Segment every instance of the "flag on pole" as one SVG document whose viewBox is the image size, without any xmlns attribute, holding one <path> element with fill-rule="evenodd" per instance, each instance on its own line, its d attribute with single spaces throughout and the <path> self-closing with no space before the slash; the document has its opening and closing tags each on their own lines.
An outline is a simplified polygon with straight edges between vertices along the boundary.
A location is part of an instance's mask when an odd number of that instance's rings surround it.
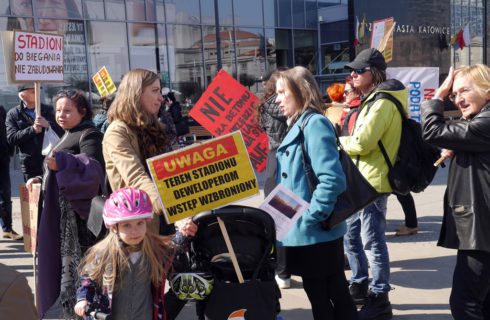
<svg viewBox="0 0 490 320">
<path fill-rule="evenodd" d="M 354 47 L 360 44 L 359 35 L 359 30 L 360 26 L 359 21 L 357 16 L 356 15 L 356 20 L 355 35 L 354 42 L 353 40 L 353 45 Z"/>
<path fill-rule="evenodd" d="M 365 15 L 364 15 L 360 25 L 358 27 L 358 38 L 359 42 L 362 42 L 363 38 L 365 37 L 366 29 L 367 26 L 366 19 Z"/>
<path fill-rule="evenodd" d="M 451 43 L 457 50 L 458 46 L 461 50 L 465 47 L 466 47 L 470 46 L 471 42 L 471 37 L 469 27 L 469 25 L 466 25 L 456 34 L 451 38 Z"/>
</svg>

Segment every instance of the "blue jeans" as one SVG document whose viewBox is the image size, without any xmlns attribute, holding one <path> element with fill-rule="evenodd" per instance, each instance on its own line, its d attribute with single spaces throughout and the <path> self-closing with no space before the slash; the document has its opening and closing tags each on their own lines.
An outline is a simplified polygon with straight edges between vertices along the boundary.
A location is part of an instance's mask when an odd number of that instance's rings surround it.
<svg viewBox="0 0 490 320">
<path fill-rule="evenodd" d="M 352 272 L 351 283 L 360 283 L 369 279 L 368 268 L 368 260 L 372 273 L 372 280 L 369 289 L 376 294 L 388 292 L 390 290 L 389 279 L 390 272 L 389 259 L 385 235 L 386 223 L 386 209 L 388 194 L 383 194 L 376 199 L 372 204 L 352 216 L 347 220 L 348 230 L 344 237 L 344 244 L 345 250 Z"/>
</svg>

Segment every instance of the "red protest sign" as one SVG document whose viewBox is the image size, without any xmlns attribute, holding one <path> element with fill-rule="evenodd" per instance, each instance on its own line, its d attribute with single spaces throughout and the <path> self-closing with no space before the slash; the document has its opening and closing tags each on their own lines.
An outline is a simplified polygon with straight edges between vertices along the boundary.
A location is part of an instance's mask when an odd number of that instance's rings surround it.
<svg viewBox="0 0 490 320">
<path fill-rule="evenodd" d="M 240 130 L 244 139 L 250 159 L 254 167 L 260 172 L 265 169 L 268 147 L 267 137 L 265 133 L 258 124 L 257 118 L 255 115 L 255 107 L 260 103 L 258 98 L 251 92 L 223 70 L 220 70 L 199 100 L 188 114 L 214 135 L 219 136 L 239 130 Z"/>
</svg>

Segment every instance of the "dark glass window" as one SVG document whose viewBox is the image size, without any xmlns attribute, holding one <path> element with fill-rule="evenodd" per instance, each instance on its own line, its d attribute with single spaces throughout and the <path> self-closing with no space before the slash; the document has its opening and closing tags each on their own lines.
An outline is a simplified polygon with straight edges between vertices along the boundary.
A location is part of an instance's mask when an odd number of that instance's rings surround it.
<svg viewBox="0 0 490 320">
<path fill-rule="evenodd" d="M 157 48 L 158 62 L 157 66 L 160 76 L 162 83 L 162 87 L 170 87 L 170 77 L 168 68 L 169 60 L 168 52 L 167 50 L 166 29 L 164 24 L 157 24 Z"/>
<path fill-rule="evenodd" d="M 317 10 L 316 1 L 312 0 L 307 0 L 305 1 L 306 15 L 306 27 L 309 28 L 317 28 L 318 13 Z"/>
<path fill-rule="evenodd" d="M 87 24 L 88 33 L 88 53 L 90 57 L 89 74 L 91 75 L 98 71 L 101 67 L 106 66 L 107 69 L 113 80 L 117 85 L 124 74 L 128 71 L 129 67 L 128 47 L 127 42 L 126 33 L 121 31 L 126 29 L 126 23 L 114 22 L 89 21 Z"/>
<path fill-rule="evenodd" d="M 146 23 L 128 23 L 129 46 L 130 64 L 130 69 L 139 68 L 143 68 L 157 72 L 156 40 L 155 36 L 156 34 L 155 25 Z"/>
<path fill-rule="evenodd" d="M 340 4 L 343 1 L 339 0 L 318 0 L 318 7 L 321 8 L 336 5 Z"/>
<path fill-rule="evenodd" d="M 49 101 L 61 87 L 66 86 L 74 87 L 88 92 L 88 76 L 85 33 L 84 22 L 79 20 L 47 19 L 39 19 L 39 31 L 44 32 L 55 32 L 64 36 L 64 84 L 53 84 L 45 85 L 43 89 Z"/>
<path fill-rule="evenodd" d="M 277 20 L 278 22 L 277 15 L 277 0 L 264 0 L 264 20 L 265 26 L 269 26 L 272 27 L 277 25 Z"/>
<path fill-rule="evenodd" d="M 266 52 L 265 51 L 267 64 L 266 66 L 267 70 L 271 70 L 276 69 L 276 45 L 275 30 L 273 29 L 265 29 L 265 35 L 264 40 L 265 44 Z"/>
<path fill-rule="evenodd" d="M 218 72 L 217 60 L 218 54 L 216 39 L 216 28 L 213 26 L 203 26 L 203 42 L 202 44 L 204 52 L 204 56 L 205 80 L 204 85 L 206 88 Z M 227 63 L 226 59 L 229 59 L 230 43 L 233 47 L 233 36 L 231 35 L 232 30 L 229 35 L 224 32 L 220 32 L 221 40 L 221 62 Z M 224 57 L 223 58 L 223 54 L 226 49 L 228 52 L 228 56 Z M 225 70 L 229 71 L 227 68 Z"/>
<path fill-rule="evenodd" d="M 151 21 L 156 21 L 156 7 L 155 0 L 146 0 L 145 3 L 146 17 L 146 21 L 153 22 Z"/>
<path fill-rule="evenodd" d="M 48 0 L 34 0 L 35 4 L 36 12 L 39 17 L 67 18 L 82 19 L 81 0 L 60 0 L 56 1 Z"/>
<path fill-rule="evenodd" d="M 103 20 L 105 18 L 104 13 L 104 5 L 103 1 L 97 0 L 85 0 L 84 5 L 84 15 L 86 18 L 95 19 L 99 19 Z"/>
<path fill-rule="evenodd" d="M 176 90 L 182 93 L 182 97 L 190 98 L 193 104 L 202 95 L 204 84 L 204 78 L 202 60 L 202 50 L 201 27 L 197 26 L 181 25 L 168 25 L 168 40 L 169 67 L 170 80 L 172 84 L 172 89 Z"/>
<path fill-rule="evenodd" d="M 234 21 L 235 25 L 254 26 L 262 26 L 263 22 L 262 7 L 262 0 L 249 0 L 245 1 L 241 0 L 234 0 L 234 8 L 235 16 Z M 266 0 L 266 2 L 272 2 L 274 1 Z"/>
<path fill-rule="evenodd" d="M 276 29 L 275 33 L 276 47 L 276 61 L 277 67 L 292 67 L 293 65 L 292 37 L 291 30 Z"/>
<path fill-rule="evenodd" d="M 203 24 L 215 25 L 215 11 L 214 0 L 202 0 L 201 3 L 201 8 L 202 20 Z"/>
<path fill-rule="evenodd" d="M 294 36 L 294 59 L 295 65 L 300 65 L 308 68 L 311 73 L 316 74 L 316 58 L 315 54 L 316 50 L 316 31 L 297 30 L 293 30 Z"/>
<path fill-rule="evenodd" d="M 145 0 L 126 0 L 126 6 L 127 18 L 128 20 L 137 21 L 146 21 L 145 12 Z"/>
<path fill-rule="evenodd" d="M 2 89 L 2 94 L 0 94 L 0 105 L 2 105 L 7 109 L 16 105 L 18 105 L 19 101 L 17 91 L 17 85 L 7 85 L 7 79 L 5 67 L 0 68 L 0 85 Z M 18 29 L 16 30 L 34 31 L 32 18 L 28 18 L 0 17 L 0 26 L 2 26 L 2 30 L 11 30 Z M 0 64 L 3 66 L 7 66 L 12 63 L 9 61 L 6 62 L 3 54 L 0 54 Z"/>
<path fill-rule="evenodd" d="M 236 69 L 235 58 L 236 54 L 235 49 L 236 51 L 235 42 L 235 35 L 233 27 L 222 27 L 220 32 L 221 46 L 221 60 L 222 68 L 226 71 L 231 75 L 236 78 Z M 207 74 L 207 75 L 209 79 L 209 74 Z M 214 77 L 214 74 L 211 76 Z"/>
<path fill-rule="evenodd" d="M 32 4 L 31 0 L 10 0 L 10 11 L 12 15 L 17 16 L 31 16 L 33 15 Z M 8 5 L 9 1 L 1 1 L 0 7 L 0 11 L 3 15 L 4 13 L 8 14 Z"/>
<path fill-rule="evenodd" d="M 164 4 L 164 0 L 156 0 L 156 17 L 157 21 L 161 22 L 165 22 Z"/>
<path fill-rule="evenodd" d="M 321 74 L 344 73 L 344 66 L 350 61 L 349 50 L 349 42 L 344 43 L 337 43 L 329 45 L 325 45 L 321 47 L 321 51 L 322 67 Z"/>
<path fill-rule="evenodd" d="M 124 0 L 105 0 L 104 3 L 105 3 L 106 11 L 106 18 L 112 20 L 125 20 L 125 11 Z"/>
<path fill-rule="evenodd" d="M 291 0 L 277 0 L 278 2 L 277 19 L 279 23 L 278 24 L 279 27 L 290 27 L 292 26 L 291 7 Z"/>
<path fill-rule="evenodd" d="M 305 13 L 304 0 L 292 0 L 292 4 L 293 8 L 292 7 L 293 17 L 293 27 L 298 28 L 305 28 Z"/>
<path fill-rule="evenodd" d="M 220 25 L 233 25 L 233 15 L 232 4 L 232 0 L 220 0 L 216 2 L 218 2 Z M 208 0 L 203 0 L 206 1 L 210 1 Z"/>
<path fill-rule="evenodd" d="M 321 44 L 335 43 L 340 42 L 349 41 L 348 20 L 339 21 L 328 23 L 322 23 L 320 26 Z"/>
<path fill-rule="evenodd" d="M 165 9 L 167 22 L 181 23 L 190 24 L 200 24 L 199 0 L 184 0 L 186 1 L 178 0 L 165 0 Z M 213 17 L 213 25 L 214 23 L 214 15 Z"/>
<path fill-rule="evenodd" d="M 255 28 L 241 28 L 235 30 L 236 51 L 237 61 L 238 78 L 239 82 L 253 92 L 258 93 L 261 87 L 257 81 L 260 81 L 260 77 L 266 73 L 266 58 L 264 48 L 264 38 L 263 29 Z"/>
<path fill-rule="evenodd" d="M 220 25 L 233 25 L 232 0 L 217 0 L 219 12 L 219 21 Z M 201 5 L 203 24 L 215 24 L 215 0 L 201 0 Z"/>
</svg>

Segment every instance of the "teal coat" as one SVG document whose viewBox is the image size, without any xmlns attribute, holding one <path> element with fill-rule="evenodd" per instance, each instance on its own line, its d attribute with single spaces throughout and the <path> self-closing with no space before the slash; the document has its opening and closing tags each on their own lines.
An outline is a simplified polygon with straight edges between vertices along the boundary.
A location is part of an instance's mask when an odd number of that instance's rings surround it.
<svg viewBox="0 0 490 320">
<path fill-rule="evenodd" d="M 312 116 L 304 129 L 305 145 L 313 169 L 320 182 L 312 195 L 309 190 L 307 179 L 303 169 L 301 146 L 299 137 L 301 124 L 306 115 L 302 114 L 286 135 L 278 149 L 276 155 L 278 166 L 276 180 L 302 198 L 310 203 L 309 209 L 298 219 L 293 227 L 282 241 L 283 246 L 305 246 L 335 240 L 343 236 L 347 230 L 344 222 L 329 231 L 322 229 L 321 224 L 332 212 L 337 198 L 346 188 L 345 177 L 339 160 L 334 128 L 328 119 L 318 113 Z"/>
</svg>

